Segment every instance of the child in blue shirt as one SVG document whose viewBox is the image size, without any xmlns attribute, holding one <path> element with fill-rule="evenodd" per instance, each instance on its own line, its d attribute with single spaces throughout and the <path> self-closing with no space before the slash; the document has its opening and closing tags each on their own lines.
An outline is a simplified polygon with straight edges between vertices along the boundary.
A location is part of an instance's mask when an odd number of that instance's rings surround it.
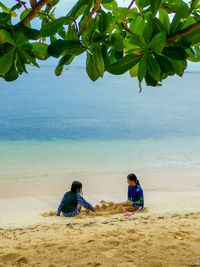
<svg viewBox="0 0 200 267">
<path fill-rule="evenodd" d="M 81 210 L 81 206 L 82 206 L 89 210 L 94 211 L 94 210 L 93 206 L 84 199 L 80 194 L 80 193 L 82 190 L 82 183 L 78 182 L 79 181 L 74 181 L 71 186 L 71 190 L 65 193 L 58 208 L 57 215 L 58 216 L 60 216 L 61 211 L 63 215 L 67 217 L 69 217 L 76 216 Z"/>
<path fill-rule="evenodd" d="M 119 203 L 114 203 L 114 205 L 124 206 L 125 210 L 130 212 L 132 211 L 135 211 L 142 210 L 144 206 L 144 202 L 143 191 L 138 180 L 136 175 L 132 173 L 127 176 L 128 190 L 128 201 L 123 202 Z M 106 201 L 102 200 L 101 203 L 107 203 Z"/>
</svg>

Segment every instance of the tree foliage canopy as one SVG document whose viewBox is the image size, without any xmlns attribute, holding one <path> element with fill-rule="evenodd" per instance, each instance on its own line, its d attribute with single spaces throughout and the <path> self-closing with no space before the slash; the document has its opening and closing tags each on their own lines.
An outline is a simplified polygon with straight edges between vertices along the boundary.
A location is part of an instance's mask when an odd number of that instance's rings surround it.
<svg viewBox="0 0 200 267">
<path fill-rule="evenodd" d="M 60 75 L 65 65 L 69 65 L 75 58 L 83 53 L 87 53 L 86 70 L 92 82 L 103 76 L 106 71 L 114 75 L 120 75 L 128 71 L 131 77 L 137 77 L 141 88 L 141 84 L 144 79 L 148 86 L 158 86 L 163 79 L 175 74 L 182 76 L 187 66 L 187 60 L 195 62 L 200 61 L 200 0 L 193 0 L 189 2 L 178 0 L 132 0 L 128 7 L 118 7 L 116 0 L 80 0 L 76 2 L 68 14 L 62 17 L 56 18 L 54 12 L 59 0 L 31 0 L 27 1 L 13 0 L 13 7 L 8 7 L 0 1 L 0 76 L 6 81 L 12 81 L 18 78 L 22 73 L 27 72 L 26 65 L 32 65 L 39 67 L 38 60 L 46 60 L 50 57 L 58 58 L 58 63 L 55 71 L 55 75 Z M 36 29 L 31 26 L 32 20 L 40 20 L 40 27 Z M 13 24 L 13 17 L 16 17 Z"/>
</svg>

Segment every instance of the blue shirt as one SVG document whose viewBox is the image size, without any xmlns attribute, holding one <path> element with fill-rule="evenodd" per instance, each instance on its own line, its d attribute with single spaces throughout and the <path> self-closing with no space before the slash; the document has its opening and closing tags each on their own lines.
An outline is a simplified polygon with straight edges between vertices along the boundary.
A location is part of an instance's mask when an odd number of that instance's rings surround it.
<svg viewBox="0 0 200 267">
<path fill-rule="evenodd" d="M 128 200 L 133 201 L 135 205 L 138 205 L 143 207 L 144 205 L 144 201 L 143 192 L 142 188 L 138 185 L 134 186 L 128 186 Z"/>
<path fill-rule="evenodd" d="M 84 208 L 94 211 L 94 207 L 84 199 L 81 195 L 77 193 L 76 196 L 77 196 L 77 200 L 78 204 L 82 205 Z M 65 197 L 69 192 L 66 192 L 64 195 L 58 208 L 57 215 L 58 216 L 60 215 L 63 204 Z"/>
</svg>

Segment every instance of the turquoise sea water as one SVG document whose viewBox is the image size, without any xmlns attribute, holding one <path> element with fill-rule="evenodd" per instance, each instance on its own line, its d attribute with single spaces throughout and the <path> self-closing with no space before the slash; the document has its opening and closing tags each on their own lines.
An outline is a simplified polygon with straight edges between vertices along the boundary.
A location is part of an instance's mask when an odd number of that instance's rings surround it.
<svg viewBox="0 0 200 267">
<path fill-rule="evenodd" d="M 172 77 L 165 81 L 162 87 L 153 88 L 143 87 L 143 92 L 139 94 L 137 79 L 131 79 L 128 75 L 118 76 L 105 75 L 105 78 L 93 83 L 89 80 L 83 68 L 73 67 L 58 78 L 53 75 L 53 67 L 44 66 L 39 70 L 31 68 L 29 75 L 25 75 L 13 83 L 0 82 L 0 179 L 4 186 L 4 194 L 7 189 L 5 185 L 12 181 L 19 181 L 23 183 L 40 180 L 49 181 L 53 184 L 63 181 L 67 183 L 74 179 L 96 180 L 97 184 L 104 177 L 113 181 L 114 177 L 118 179 L 129 172 L 137 172 L 140 176 L 144 176 L 148 173 L 150 181 L 152 179 L 149 170 L 159 170 L 153 174 L 161 177 L 162 172 L 176 173 L 177 177 L 181 177 L 182 173 L 193 170 L 193 176 L 197 178 L 200 165 L 200 125 L 199 121 L 200 109 L 200 76 L 198 72 L 185 74 L 182 78 Z"/>
</svg>

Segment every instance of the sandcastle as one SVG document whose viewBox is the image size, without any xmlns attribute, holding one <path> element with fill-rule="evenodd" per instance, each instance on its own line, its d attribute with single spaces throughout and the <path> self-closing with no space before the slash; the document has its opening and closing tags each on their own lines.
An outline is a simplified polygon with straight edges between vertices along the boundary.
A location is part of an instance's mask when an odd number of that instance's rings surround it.
<svg viewBox="0 0 200 267">
<path fill-rule="evenodd" d="M 108 203 L 104 203 L 99 205 L 97 204 L 94 208 L 94 212 L 90 210 L 84 209 L 75 217 L 80 218 L 87 216 L 91 217 L 102 216 L 108 216 L 113 214 L 117 214 L 125 212 L 125 210 L 123 206 L 116 205 L 112 202 Z M 48 211 L 50 212 L 45 212 L 41 214 L 41 216 L 46 217 L 56 216 L 57 211 Z M 61 215 L 62 217 L 62 214 Z"/>
</svg>

